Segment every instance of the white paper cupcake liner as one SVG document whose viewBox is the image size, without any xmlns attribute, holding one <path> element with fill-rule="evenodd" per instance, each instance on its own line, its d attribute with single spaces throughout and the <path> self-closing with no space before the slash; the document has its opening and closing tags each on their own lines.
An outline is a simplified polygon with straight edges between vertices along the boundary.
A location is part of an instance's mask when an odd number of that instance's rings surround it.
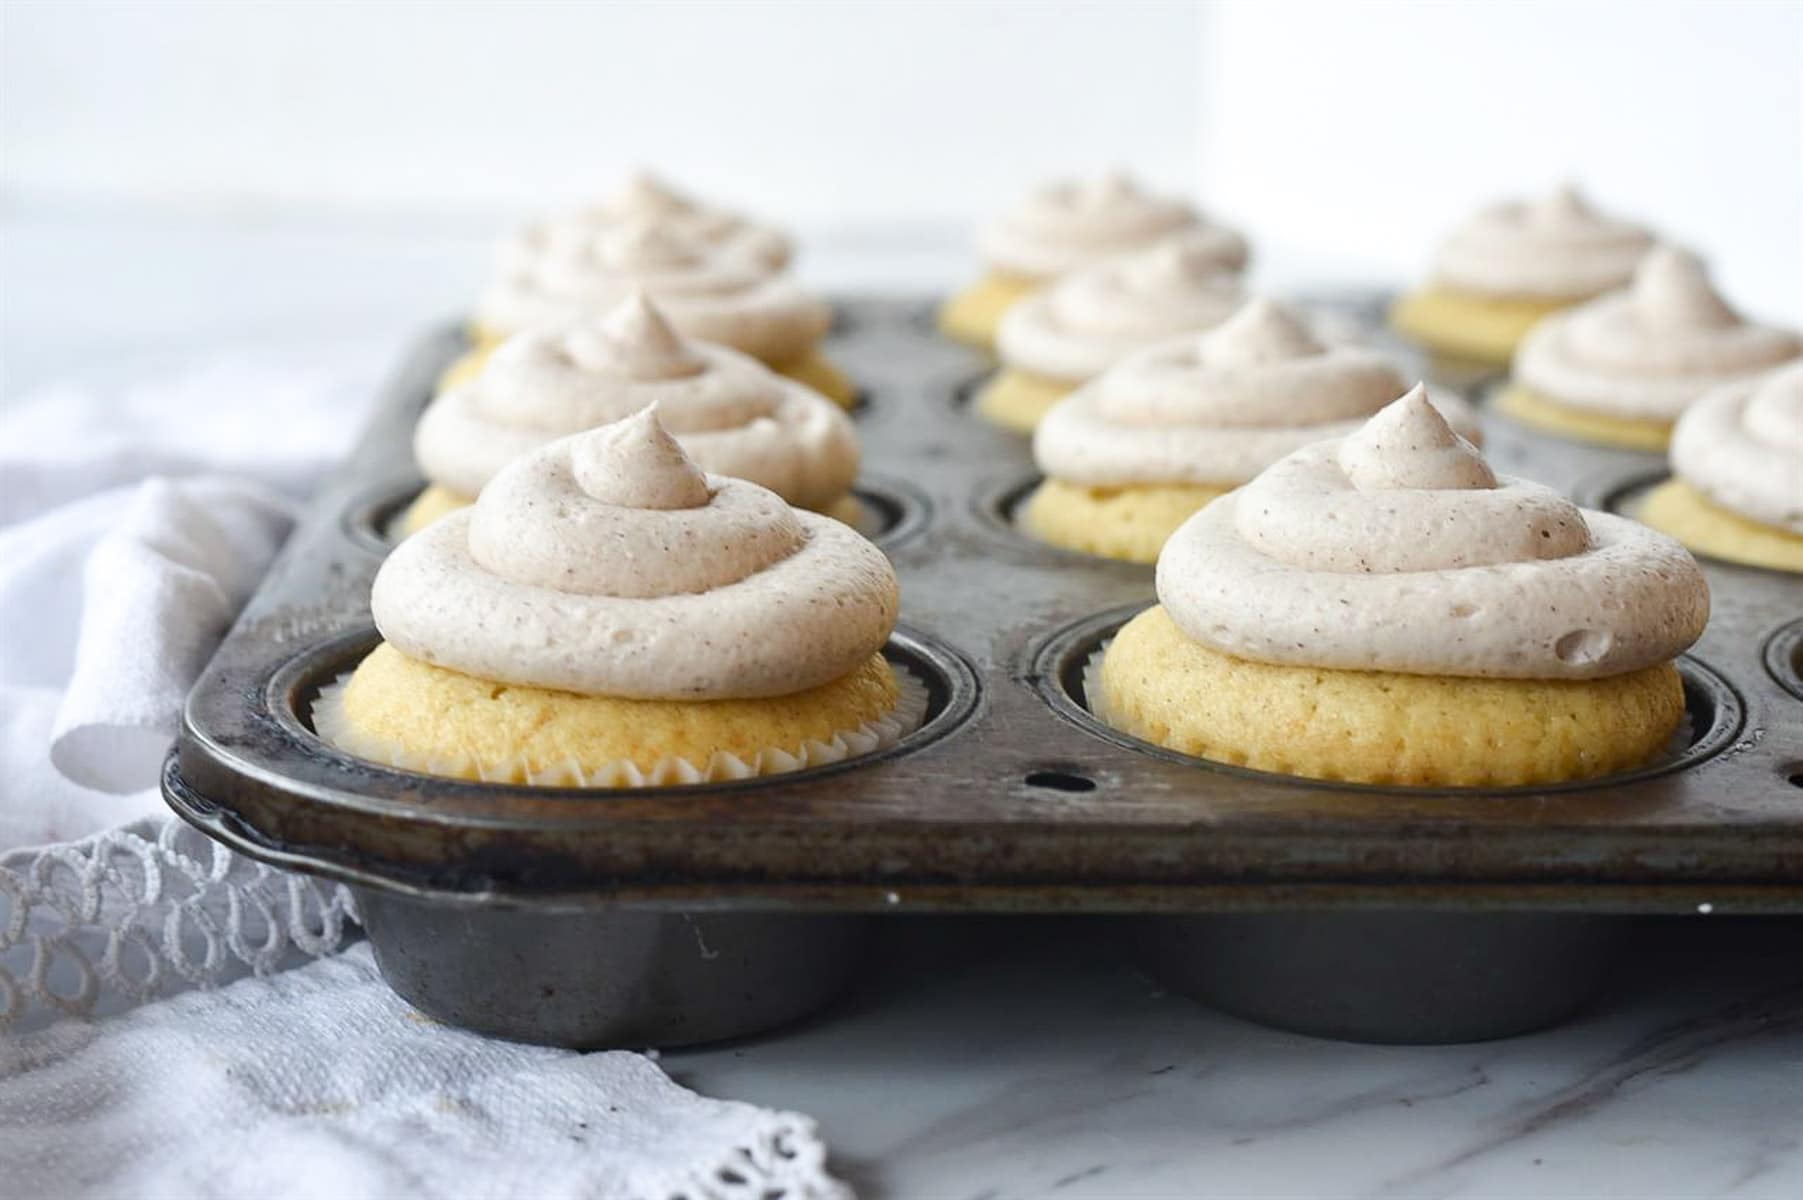
<svg viewBox="0 0 1803 1200">
<path fill-rule="evenodd" d="M 1695 739 L 1695 730 L 1692 716 L 1686 707 L 1672 734 L 1657 755 L 1634 767 L 1587 779 L 1568 781 L 1572 783 L 1604 784 L 1616 776 L 1661 768 L 1677 762 L 1688 752 Z M 1109 727 L 1136 737 L 1141 736 L 1123 728 L 1110 718 L 1106 709 L 1101 682 L 1102 661 L 1113 639 L 1109 637 L 1085 661 L 1082 674 L 1085 708 L 1099 721 Z"/>
<path fill-rule="evenodd" d="M 728 781 L 788 773 L 833 764 L 891 747 L 923 724 L 929 700 L 926 684 L 904 666 L 890 662 L 898 688 L 897 703 L 888 713 L 824 740 L 809 740 L 796 749 L 767 748 L 749 759 L 719 751 L 700 767 L 679 756 L 666 756 L 645 769 L 625 759 L 585 767 L 573 759 L 534 767 L 523 758 L 500 762 L 480 762 L 473 756 L 441 756 L 424 754 L 354 729 L 344 714 L 343 693 L 352 673 L 346 672 L 320 690 L 311 712 L 314 731 L 329 745 L 363 759 L 404 770 L 438 777 L 508 783 L 523 779 L 532 786 L 604 789 L 671 786 Z"/>
</svg>

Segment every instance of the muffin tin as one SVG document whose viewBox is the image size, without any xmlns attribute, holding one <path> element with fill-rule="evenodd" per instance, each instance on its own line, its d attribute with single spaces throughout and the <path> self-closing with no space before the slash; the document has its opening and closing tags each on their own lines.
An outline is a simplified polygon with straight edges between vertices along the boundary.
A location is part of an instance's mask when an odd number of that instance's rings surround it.
<svg viewBox="0 0 1803 1200">
<path fill-rule="evenodd" d="M 902 622 L 886 652 L 929 683 L 928 721 L 891 751 L 796 775 L 674 789 L 592 792 L 450 782 L 382 768 L 328 749 L 307 728 L 311 696 L 375 643 L 366 599 L 392 517 L 421 485 L 410 459 L 410 428 L 463 338 L 452 328 L 423 339 L 383 395 L 367 432 L 295 534 L 197 686 L 163 777 L 167 801 L 190 822 L 246 855 L 350 884 L 385 977 L 410 1002 L 444 1020 L 504 1036 L 580 1046 L 674 1044 L 745 1034 L 799 1015 L 831 995 L 852 969 L 869 915 L 898 912 L 1084 912 L 1120 914 L 1153 971 L 1177 988 L 1256 1019 L 1334 1036 L 1382 1040 L 1464 1040 L 1532 1028 L 1572 1011 L 1598 987 L 1626 914 L 1803 910 L 1803 582 L 1774 573 L 1707 562 L 1715 611 L 1705 638 L 1682 661 L 1692 739 L 1675 762 L 1594 783 L 1509 791 L 1398 790 L 1303 781 L 1189 759 L 1105 728 L 1086 712 L 1081 667 L 1112 630 L 1153 600 L 1152 569 L 1045 547 L 1013 529 L 1009 510 L 1035 479 L 1027 444 L 965 410 L 983 360 L 934 334 L 927 300 L 847 299 L 828 347 L 868 392 L 858 418 L 867 458 L 859 489 L 902 580 Z M 1659 459 L 1555 441 L 1487 412 L 1488 453 L 1499 469 L 1539 478 L 1590 503 L 1618 498 L 1659 469 Z M 1356 295 L 1319 301 L 1374 327 L 1382 298 Z"/>
</svg>

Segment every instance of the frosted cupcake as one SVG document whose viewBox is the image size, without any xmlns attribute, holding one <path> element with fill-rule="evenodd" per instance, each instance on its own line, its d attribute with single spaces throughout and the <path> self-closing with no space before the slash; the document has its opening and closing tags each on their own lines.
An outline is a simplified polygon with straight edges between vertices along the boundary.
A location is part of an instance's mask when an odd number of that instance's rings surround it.
<svg viewBox="0 0 1803 1200">
<path fill-rule="evenodd" d="M 651 174 L 642 172 L 629 176 L 614 193 L 601 201 L 531 221 L 504 240 L 498 250 L 498 264 L 504 272 L 530 268 L 543 259 L 561 257 L 577 250 L 596 235 L 634 224 L 647 223 L 665 227 L 713 246 L 733 245 L 743 248 L 776 270 L 789 264 L 794 246 L 789 236 L 777 228 L 705 202 L 679 190 Z"/>
<path fill-rule="evenodd" d="M 1127 177 L 1117 173 L 1084 179 L 1054 182 L 1035 191 L 1020 206 L 994 219 L 979 233 L 978 250 L 986 271 L 980 280 L 949 299 L 939 313 L 940 330 L 950 337 L 986 350 L 992 348 L 1004 313 L 1034 290 L 1063 275 L 1151 245 L 1175 233 L 1187 233 L 1219 270 L 1233 272 L 1243 269 L 1248 257 L 1247 242 L 1237 233 L 1205 221 L 1191 206 L 1181 200 L 1148 194 Z"/>
<path fill-rule="evenodd" d="M 679 223 L 639 220 L 545 248 L 545 252 L 506 267 L 479 302 L 475 323 L 477 353 L 463 368 L 471 370 L 483 351 L 514 332 L 545 327 L 562 327 L 597 319 L 636 290 L 649 294 L 678 329 L 689 336 L 734 348 L 848 406 L 855 392 L 847 377 L 820 354 L 818 344 L 830 326 L 830 310 L 788 274 L 773 267 L 756 245 L 743 239 L 712 241 Z"/>
<path fill-rule="evenodd" d="M 771 489 L 788 503 L 857 524 L 860 508 L 849 490 L 859 466 L 859 447 L 852 423 L 842 409 L 802 384 L 774 373 L 744 353 L 683 338 L 644 295 L 623 300 L 601 323 L 560 331 L 542 330 L 515 335 L 496 350 L 473 377 L 442 392 L 426 410 L 415 432 L 415 457 L 430 484 L 402 517 L 402 532 L 411 533 L 444 514 L 466 506 L 508 462 L 555 439 L 623 419 L 655 403 L 662 422 L 705 472 L 742 478 Z"/>
<path fill-rule="evenodd" d="M 1129 355 L 1178 334 L 1209 329 L 1232 315 L 1244 298 L 1236 275 L 1225 273 L 1203 239 L 1178 234 L 1144 250 L 1076 272 L 1015 305 L 1001 322 L 997 344 L 1001 367 L 978 391 L 974 407 L 988 420 L 1020 432 L 1029 432 L 1056 402 Z"/>
<path fill-rule="evenodd" d="M 1500 786 L 1550 784 L 1636 767 L 1661 755 L 1681 723 L 1685 700 L 1673 659 L 1700 636 L 1708 615 L 1708 589 L 1694 561 L 1675 541 L 1625 518 L 1579 509 L 1545 486 L 1494 475 L 1477 450 L 1457 435 L 1417 388 L 1347 437 L 1302 448 L 1191 518 L 1166 544 L 1155 575 L 1159 604 L 1126 624 L 1105 652 L 1090 695 L 1100 717 L 1128 733 L 1196 757 L 1307 777 L 1405 786 Z"/>
<path fill-rule="evenodd" d="M 1172 340 L 1128 358 L 1057 404 L 1039 425 L 1034 438 L 1034 458 L 1046 476 L 1019 515 L 1023 530 L 1056 546 L 1150 564 L 1170 534 L 1206 503 L 1249 480 L 1275 461 L 1311 442 L 1347 435 L 1406 390 L 1406 380 L 1384 357 L 1366 348 L 1323 343 L 1297 314 L 1258 298 L 1213 331 Z M 1476 416 L 1460 398 L 1444 393 L 1433 402 L 1462 435 L 1478 437 Z"/>
<path fill-rule="evenodd" d="M 1624 285 L 1653 241 L 1646 229 L 1595 211 L 1568 185 L 1538 201 L 1502 203 L 1483 210 L 1449 236 L 1436 251 L 1429 283 L 1399 300 L 1391 311 L 1391 323 L 1398 331 L 1437 354 L 1499 366 L 1506 364 L 1521 338 L 1544 316 Z"/>
<path fill-rule="evenodd" d="M 1761 381 L 1732 384 L 1713 391 L 1689 407 L 1674 428 L 1670 455 L 1675 477 L 1650 492 L 1638 512 L 1641 520 L 1674 536 L 1694 550 L 1723 560 L 1803 573 L 1803 363 L 1775 372 Z"/>
<path fill-rule="evenodd" d="M 1663 246 L 1645 256 L 1628 287 L 1536 325 L 1515 356 L 1512 383 L 1499 398 L 1499 409 L 1523 422 L 1565 437 L 1651 451 L 1666 448 L 1673 424 L 1689 404 L 1716 387 L 1748 382 L 1803 355 L 1803 343 L 1795 332 L 1749 323 L 1734 312 L 1713 288 L 1699 259 L 1686 252 Z"/>
<path fill-rule="evenodd" d="M 925 691 L 881 656 L 897 615 L 897 583 L 885 555 L 840 522 L 792 509 L 772 492 L 741 480 L 703 474 L 649 412 L 550 444 L 510 464 L 490 482 L 475 505 L 441 519 L 397 547 L 376 576 L 370 606 L 383 639 L 344 683 L 325 690 L 315 708 L 315 727 L 327 742 L 366 759 L 436 775 L 493 782 L 598 787 L 661 785 L 771 774 L 831 762 L 892 744 L 922 718 Z"/>
</svg>

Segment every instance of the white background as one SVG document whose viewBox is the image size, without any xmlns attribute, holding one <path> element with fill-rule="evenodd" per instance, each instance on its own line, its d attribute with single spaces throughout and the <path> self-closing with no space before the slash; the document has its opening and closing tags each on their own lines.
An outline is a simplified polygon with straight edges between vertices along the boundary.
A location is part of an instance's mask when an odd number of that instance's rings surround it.
<svg viewBox="0 0 1803 1200">
<path fill-rule="evenodd" d="M 1793 2 L 1488 4 L 1158 3 L 522 3 L 104 2 L 3 0 L 0 59 L 0 244 L 7 395 L 69 364 L 276 334 L 393 336 L 462 307 L 482 282 L 488 241 L 511 218 L 602 189 L 635 164 L 659 165 L 678 181 L 796 227 L 804 237 L 803 271 L 816 285 L 947 287 L 969 270 L 969 229 L 1048 172 L 1125 165 L 1155 183 L 1195 190 L 1206 206 L 1254 234 L 1265 286 L 1351 280 L 1398 282 L 1418 274 L 1435 238 L 1479 202 L 1574 177 L 1598 199 L 1708 252 L 1731 299 L 1761 316 L 1803 319 L 1803 5 Z"/>
</svg>

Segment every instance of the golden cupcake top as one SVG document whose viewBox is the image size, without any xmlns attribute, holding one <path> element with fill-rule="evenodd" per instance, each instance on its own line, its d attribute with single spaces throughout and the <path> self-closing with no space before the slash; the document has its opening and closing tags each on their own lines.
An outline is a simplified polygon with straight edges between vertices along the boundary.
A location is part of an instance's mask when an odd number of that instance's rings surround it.
<svg viewBox="0 0 1803 1200">
<path fill-rule="evenodd" d="M 1638 261 L 1652 245 L 1652 237 L 1645 228 L 1597 211 L 1569 184 L 1540 199 L 1501 203 L 1482 210 L 1448 236 L 1436 251 L 1432 272 L 1437 281 L 1456 290 L 1488 295 L 1555 300 L 1580 300 L 1621 286 L 1630 278 Z"/>
<path fill-rule="evenodd" d="M 1057 379 L 1083 380 L 1102 372 L 1130 353 L 1177 334 L 1212 327 L 1232 315 L 1244 298 L 1237 277 L 1223 270 L 1202 239 L 1179 233 L 1144 249 L 1075 272 L 1013 306 L 1002 319 L 997 336 L 997 351 L 1005 364 Z"/>
<path fill-rule="evenodd" d="M 1751 520 L 1803 536 L 1803 362 L 1756 380 L 1731 384 L 1711 392 L 1686 410 L 1674 429 L 1670 458 L 1676 475 L 1718 505 Z"/>
<path fill-rule="evenodd" d="M 1803 342 L 1795 332 L 1750 322 L 1735 312 L 1714 288 L 1700 259 L 1688 252 L 1663 245 L 1642 258 L 1628 287 L 1539 322 L 1518 349 L 1513 372 L 1518 383 L 1557 402 L 1622 417 L 1672 421 L 1699 395 L 1717 386 L 1747 381 L 1803 356 Z"/>
<path fill-rule="evenodd" d="M 767 362 L 780 363 L 803 355 L 826 331 L 831 321 L 827 306 L 742 241 L 713 242 L 688 228 L 655 219 L 638 219 L 589 234 L 524 262 L 507 266 L 478 304 L 477 322 L 487 328 L 514 331 L 597 319 L 634 292 L 642 291 L 659 304 L 670 320 L 688 335 L 734 347 Z"/>
<path fill-rule="evenodd" d="M 491 355 L 475 377 L 440 394 L 427 409 L 415 432 L 415 455 L 427 479 L 464 496 L 475 496 L 509 461 L 555 438 L 624 419 L 655 403 L 662 423 L 705 471 L 743 478 L 772 489 L 791 504 L 819 509 L 846 493 L 857 473 L 860 455 L 855 429 L 843 410 L 807 387 L 774 373 L 746 354 L 682 337 L 643 293 L 633 293 L 598 322 L 555 330 L 536 330 L 514 335 Z"/>
<path fill-rule="evenodd" d="M 1325 341 L 1300 314 L 1262 297 L 1246 303 L 1233 317 L 1212 330 L 1167 341 L 1133 354 L 1059 403 L 1040 423 L 1033 438 L 1036 462 L 1048 475 L 1069 482 L 1094 486 L 1173 483 L 1234 484 L 1244 482 L 1278 459 L 1316 440 L 1347 435 L 1407 388 L 1401 373 L 1382 355 L 1366 347 Z M 1435 405 L 1465 436 L 1477 436 L 1477 417 L 1458 396 L 1436 395 Z"/>
<path fill-rule="evenodd" d="M 1235 271 L 1244 267 L 1248 254 L 1245 240 L 1236 232 L 1205 222 L 1192 206 L 1179 199 L 1150 194 L 1124 173 L 1112 172 L 1092 177 L 1054 181 L 1035 190 L 1021 204 L 991 221 L 978 233 L 979 254 L 995 270 L 1032 279 L 1052 278 L 1152 244 L 1176 232 L 1190 233 L 1219 269 Z"/>
<path fill-rule="evenodd" d="M 614 424 L 549 443 L 508 464 L 482 491 L 475 505 L 441 518 L 395 548 L 377 574 L 370 604 L 383 638 L 408 657 L 487 680 L 631 699 L 700 700 L 788 695 L 842 677 L 882 649 L 895 622 L 898 589 L 890 563 L 877 548 L 836 520 L 793 509 L 773 492 L 743 480 L 704 474 L 649 408 Z"/>
<path fill-rule="evenodd" d="M 1299 449 L 1190 519 L 1167 543 L 1157 565 L 1157 597 L 1186 637 L 1237 657 L 1285 665 L 1451 676 L 1585 680 L 1621 674 L 1669 660 L 1700 636 L 1708 615 L 1708 589 L 1694 560 L 1675 541 L 1625 518 L 1579 508 L 1548 487 L 1494 473 L 1477 450 L 1456 433 L 1417 386 L 1350 435 Z"/>
<path fill-rule="evenodd" d="M 791 238 L 774 227 L 702 201 L 650 173 L 641 171 L 627 177 L 613 193 L 597 202 L 533 221 L 502 240 L 497 258 L 504 271 L 527 267 L 544 257 L 559 258 L 584 241 L 610 229 L 637 223 L 648 223 L 672 228 L 713 245 L 733 244 L 742 247 L 773 268 L 785 267 L 793 254 Z"/>
</svg>

